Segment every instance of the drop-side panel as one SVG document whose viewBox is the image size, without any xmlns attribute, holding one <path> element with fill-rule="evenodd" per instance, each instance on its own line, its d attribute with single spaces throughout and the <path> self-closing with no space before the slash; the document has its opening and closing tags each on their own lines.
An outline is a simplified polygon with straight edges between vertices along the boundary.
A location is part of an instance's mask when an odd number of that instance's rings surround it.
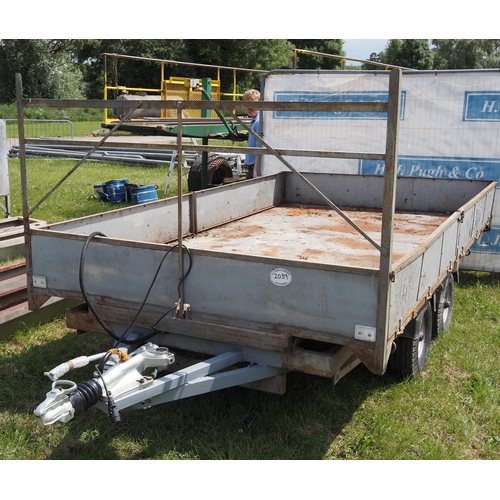
<svg viewBox="0 0 500 500">
<path fill-rule="evenodd" d="M 200 251 L 193 249 L 190 256 L 184 254 L 184 268 L 186 273 L 192 263 L 191 270 L 184 283 L 185 301 L 190 307 L 190 317 L 195 320 L 217 322 L 227 325 L 240 325 L 246 320 L 262 331 L 293 330 L 299 338 L 302 330 L 321 333 L 323 341 L 329 334 L 332 341 L 340 343 L 353 341 L 356 324 L 375 327 L 377 308 L 377 273 L 371 270 L 363 270 L 262 258 Z M 96 239 L 89 246 L 84 259 L 84 285 L 89 298 L 108 298 L 117 304 L 121 303 L 138 310 L 148 291 L 156 272 L 161 268 L 147 299 L 148 305 L 166 311 L 174 307 L 178 299 L 177 249 L 172 250 L 160 266 L 167 252 L 167 246 L 102 239 Z M 81 299 L 79 276 L 82 249 L 86 238 L 73 235 L 57 236 L 38 234 L 33 236 L 33 250 L 36 255 L 33 265 L 34 276 L 43 277 L 44 288 L 36 288 L 36 292 Z"/>
<path fill-rule="evenodd" d="M 414 251 L 408 254 L 394 264 L 394 281 L 392 285 L 391 310 L 389 324 L 392 331 L 404 325 L 418 303 L 431 293 L 450 269 L 451 270 L 457 254 L 456 245 L 458 230 L 458 223 L 457 214 L 454 214 L 444 223 L 425 241 Z"/>
<path fill-rule="evenodd" d="M 279 204 L 283 201 L 283 174 L 276 176 L 261 178 L 254 182 L 241 182 L 218 187 L 209 190 L 193 192 L 189 195 L 193 198 L 192 205 L 192 232 L 196 233 L 266 209 Z"/>
<path fill-rule="evenodd" d="M 461 255 L 465 255 L 466 251 L 470 248 L 474 240 L 478 238 L 486 225 L 490 220 L 495 193 L 492 189 L 487 196 L 476 196 L 463 207 L 462 211 L 460 229 L 457 245 Z"/>
<path fill-rule="evenodd" d="M 455 269 L 459 259 L 463 257 L 474 241 L 489 223 L 495 191 L 493 183 L 487 188 L 482 191 L 467 202 L 455 212 L 426 240 L 422 242 L 419 248 L 398 261 L 394 267 L 394 281 L 391 292 L 391 308 L 389 324 L 389 331 L 395 331 L 405 325 L 419 306 L 428 297 L 433 293 L 448 271 Z"/>
<path fill-rule="evenodd" d="M 59 223 L 50 225 L 48 229 L 52 232 L 57 233 L 88 235 L 96 231 L 104 233 L 107 237 L 135 241 L 152 242 L 156 243 L 171 240 L 177 238 L 178 222 L 178 206 L 176 197 L 140 205 L 137 205 Z M 182 223 L 183 233 L 187 233 L 190 227 L 189 212 L 189 196 L 184 196 L 182 202 Z"/>
<path fill-rule="evenodd" d="M 491 181 L 480 181 L 416 178 L 401 177 L 397 179 L 397 189 L 395 203 L 395 209 L 400 211 L 438 213 L 445 214 L 451 214 L 466 204 L 490 185 Z M 306 178 L 333 202 L 339 207 L 382 209 L 383 203 L 384 177 L 347 174 L 304 174 Z M 285 200 L 290 203 L 315 204 L 325 204 L 317 194 L 299 178 L 291 173 L 286 173 L 286 183 Z"/>
<path fill-rule="evenodd" d="M 354 324 L 359 323 L 369 326 L 375 326 L 377 307 L 377 278 L 375 273 L 369 271 L 365 273 L 327 266 L 302 264 L 295 262 L 247 257 L 243 258 L 228 255 L 193 252 L 193 265 L 191 273 L 185 283 L 186 300 L 190 306 L 193 319 L 216 321 L 217 317 L 224 317 L 224 322 L 247 320 L 260 323 L 263 330 L 275 331 L 275 325 L 296 330 L 299 337 L 302 329 L 337 335 L 350 339 L 354 338 Z"/>
</svg>

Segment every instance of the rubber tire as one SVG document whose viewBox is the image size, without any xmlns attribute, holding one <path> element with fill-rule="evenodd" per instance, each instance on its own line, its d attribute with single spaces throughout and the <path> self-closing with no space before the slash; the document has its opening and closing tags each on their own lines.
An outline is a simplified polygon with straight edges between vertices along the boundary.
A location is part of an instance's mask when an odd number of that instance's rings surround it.
<svg viewBox="0 0 500 500">
<path fill-rule="evenodd" d="M 224 182 L 224 178 L 232 178 L 233 176 L 232 169 L 228 160 L 225 158 L 215 153 L 209 153 L 207 160 L 207 184 L 209 185 L 220 184 Z M 188 172 L 188 188 L 190 192 L 202 189 L 202 156 L 200 153 Z"/>
<path fill-rule="evenodd" d="M 396 349 L 391 355 L 389 359 L 389 369 L 392 374 L 399 378 L 406 378 L 420 375 L 424 369 L 427 362 L 432 336 L 433 314 L 430 300 L 422 308 L 414 319 L 405 327 L 404 336 L 401 336 L 396 339 Z"/>
<path fill-rule="evenodd" d="M 451 323 L 453 310 L 454 298 L 454 276 L 450 272 L 442 283 L 442 289 L 435 294 L 435 310 L 433 314 L 433 328 L 432 337 L 436 338 L 439 333 L 448 331 Z"/>
</svg>

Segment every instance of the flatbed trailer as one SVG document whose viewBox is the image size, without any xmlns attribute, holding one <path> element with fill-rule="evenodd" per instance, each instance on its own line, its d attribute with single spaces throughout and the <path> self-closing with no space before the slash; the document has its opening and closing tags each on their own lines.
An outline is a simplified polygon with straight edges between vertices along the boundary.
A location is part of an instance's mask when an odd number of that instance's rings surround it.
<svg viewBox="0 0 500 500">
<path fill-rule="evenodd" d="M 33 229 L 29 233 L 30 299 L 34 308 L 51 296 L 81 299 L 84 305 L 67 313 L 67 326 L 83 331 L 105 331 L 113 338 L 115 350 L 69 361 L 47 372 L 54 385 L 34 414 L 41 425 L 67 421 L 93 405 L 109 413 L 113 421 L 119 420 L 119 410 L 146 407 L 236 385 L 282 394 L 286 389 L 286 373 L 296 371 L 331 378 L 335 383 L 362 362 L 373 374 L 383 375 L 389 367 L 398 377 L 417 375 L 424 369 L 432 337 L 449 327 L 453 303 L 453 286 L 460 262 L 479 235 L 490 226 L 496 183 L 488 181 L 412 178 L 397 178 L 395 174 L 396 152 L 398 108 L 388 104 L 388 140 L 385 177 L 321 173 L 280 172 L 163 200 Z M 71 369 L 98 360 L 94 379 L 78 384 L 60 378 Z M 195 353 L 201 361 L 174 371 L 177 351 Z"/>
<path fill-rule="evenodd" d="M 186 215 L 183 286 L 186 299 L 182 312 L 178 310 L 179 299 L 175 216 L 176 200 L 166 200 L 32 230 L 33 278 L 37 293 L 76 299 L 83 298 L 79 270 L 83 270 L 86 306 L 69 312 L 67 325 L 78 330 L 102 331 L 89 305 L 119 339 L 128 328 L 126 338 L 136 344 L 153 332 L 156 346 L 214 356 L 238 352 L 237 362 L 266 368 L 265 373 L 248 373 L 248 380 L 239 371 L 232 381 L 236 386 L 253 382 L 255 387 L 283 394 L 287 371 L 299 371 L 338 380 L 361 362 L 373 373 L 384 374 L 392 350 L 404 352 L 405 347 L 396 346 L 409 327 L 424 314 L 435 316 L 442 306 L 440 294 L 475 238 L 489 225 L 496 183 L 484 181 L 455 181 L 399 179 L 400 204 L 396 206 L 395 235 L 391 282 L 392 292 L 385 332 L 376 329 L 380 307 L 378 294 L 380 277 L 376 250 L 334 212 L 300 189 L 292 174 L 282 173 L 185 195 Z M 359 176 L 313 174 L 333 199 L 343 199 L 346 212 L 377 241 L 380 237 L 381 213 L 375 202 L 370 207 L 348 206 L 349 200 L 356 199 L 383 179 Z M 429 349 L 433 323 L 425 324 L 424 339 L 410 339 Z M 129 406 L 131 396 L 123 395 L 122 409 Z M 401 366 L 402 374 L 412 374 L 409 366 Z M 141 390 L 141 401 L 154 401 Z M 146 227 L 138 222 L 144 219 L 150 221 Z M 158 401 L 165 402 L 162 388 Z M 153 285 L 144 305 L 146 291 Z M 410 363 L 424 361 L 419 356 Z M 467 200 L 457 207 L 456 200 Z"/>
</svg>

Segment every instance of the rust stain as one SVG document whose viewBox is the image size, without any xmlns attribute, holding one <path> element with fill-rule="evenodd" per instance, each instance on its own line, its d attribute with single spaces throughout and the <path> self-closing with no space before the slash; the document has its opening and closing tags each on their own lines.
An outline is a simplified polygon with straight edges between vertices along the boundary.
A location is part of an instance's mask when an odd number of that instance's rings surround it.
<svg viewBox="0 0 500 500">
<path fill-rule="evenodd" d="M 378 267 L 380 256 L 378 251 L 342 217 L 328 207 L 316 207 L 290 204 L 279 206 L 221 226 L 189 238 L 190 247 L 238 254 L 260 256 L 332 264 L 374 268 Z M 420 214 L 405 212 L 395 213 L 393 262 L 420 246 L 423 240 L 447 219 L 448 215 Z M 382 216 L 380 211 L 346 209 L 342 211 L 376 242 L 380 242 L 381 222 Z"/>
</svg>

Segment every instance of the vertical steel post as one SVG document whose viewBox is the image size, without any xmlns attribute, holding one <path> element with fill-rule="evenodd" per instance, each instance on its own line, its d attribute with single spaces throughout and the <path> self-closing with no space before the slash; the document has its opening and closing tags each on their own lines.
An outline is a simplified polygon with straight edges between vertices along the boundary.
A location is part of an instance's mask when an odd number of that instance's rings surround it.
<svg viewBox="0 0 500 500">
<path fill-rule="evenodd" d="M 0 204 L 0 208 L 5 208 L 5 210 L 6 218 L 10 218 L 10 189 L 9 176 L 8 163 L 6 121 L 0 118 L 0 196 L 5 196 L 5 207 Z"/>
<path fill-rule="evenodd" d="M 393 69 L 390 74 L 387 120 L 386 153 L 385 161 L 381 240 L 380 272 L 378 290 L 378 294 L 376 350 L 376 366 L 386 366 L 390 352 L 387 345 L 390 313 L 390 302 L 392 286 L 391 275 L 393 248 L 393 236 L 396 190 L 398 153 L 398 133 L 400 114 L 401 70 Z"/>
<path fill-rule="evenodd" d="M 25 234 L 26 236 L 29 232 L 29 207 L 28 202 L 27 177 L 25 147 L 24 116 L 22 99 L 23 95 L 22 78 L 20 74 L 16 73 L 15 77 L 16 83 L 17 112 L 18 118 L 19 157 L 20 161 L 22 197 L 23 218 Z M 28 251 L 29 243 L 26 244 L 26 256 L 28 262 L 30 253 Z"/>
<path fill-rule="evenodd" d="M 201 188 L 205 190 L 208 186 L 208 177 L 207 173 L 208 171 L 208 152 L 204 151 L 202 154 L 201 182 Z M 211 78 L 202 78 L 202 87 L 204 91 L 202 94 L 202 100 L 210 100 L 211 92 Z M 201 118 L 210 118 L 211 111 L 208 109 L 204 110 L 201 110 Z M 203 137 L 202 142 L 203 145 L 208 145 L 208 138 Z"/>
<path fill-rule="evenodd" d="M 115 99 L 117 99 L 118 95 L 118 89 L 119 85 L 118 80 L 118 59 L 115 55 L 114 60 L 114 79 L 115 95 Z"/>
<path fill-rule="evenodd" d="M 160 99 L 164 101 L 165 100 L 167 100 L 167 91 L 165 79 L 164 67 L 164 63 L 162 61 L 161 66 L 161 71 L 160 80 L 161 78 L 160 87 Z M 162 118 L 166 118 L 167 114 L 166 109 L 161 107 L 160 112 L 160 117 Z M 189 99 L 191 97 L 188 97 L 188 101 Z"/>
<path fill-rule="evenodd" d="M 179 306 L 178 310 L 181 315 L 183 313 L 184 301 L 184 293 L 183 278 L 184 274 L 183 261 L 183 247 L 182 200 L 182 152 L 183 154 L 182 145 L 182 101 L 177 101 L 177 126 L 178 130 L 177 135 L 177 166 L 178 170 L 177 174 L 178 184 L 178 192 L 177 196 L 178 206 L 178 261 L 179 281 L 181 284 L 180 289 Z"/>
<path fill-rule="evenodd" d="M 26 263 L 27 281 L 28 303 L 29 309 L 33 310 L 38 308 L 45 300 L 35 302 L 33 287 L 33 275 L 32 252 L 30 233 L 30 219 L 28 195 L 27 170 L 26 165 L 25 140 L 23 100 L 23 93 L 22 78 L 21 74 L 16 73 L 15 77 L 16 85 L 17 112 L 18 120 L 19 157 L 20 162 L 22 197 L 23 219 L 25 243 L 25 253 Z"/>
<path fill-rule="evenodd" d="M 203 78 L 202 81 L 202 88 L 205 92 L 202 92 L 202 100 L 210 100 L 211 92 L 211 79 L 209 78 Z M 211 110 L 207 109 L 203 110 L 201 110 L 201 117 L 204 118 L 210 118 L 211 114 Z"/>
<path fill-rule="evenodd" d="M 202 153 L 202 157 L 201 180 L 201 189 L 206 189 L 208 186 L 208 152 L 204 151 Z M 202 141 L 202 145 L 204 146 L 208 145 L 208 138 L 203 136 Z"/>
<path fill-rule="evenodd" d="M 103 98 L 105 100 L 107 100 L 107 57 L 108 56 L 104 55 L 104 73 L 103 77 L 104 81 Z M 104 123 L 107 123 L 108 121 L 107 108 L 104 108 L 103 113 L 103 117 Z"/>
</svg>

